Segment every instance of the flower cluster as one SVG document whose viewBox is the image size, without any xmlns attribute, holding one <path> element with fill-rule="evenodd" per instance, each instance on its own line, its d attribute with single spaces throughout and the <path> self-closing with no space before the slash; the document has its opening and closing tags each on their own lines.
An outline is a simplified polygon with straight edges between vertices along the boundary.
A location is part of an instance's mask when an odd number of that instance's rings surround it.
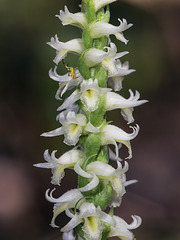
<svg viewBox="0 0 180 240">
<path fill-rule="evenodd" d="M 42 134 L 42 136 L 49 137 L 64 135 L 64 143 L 74 147 L 59 157 L 56 156 L 56 150 L 51 153 L 47 149 L 44 153 L 45 163 L 34 164 L 36 167 L 49 168 L 52 172 L 52 184 L 60 185 L 61 181 L 65 174 L 66 168 L 72 169 L 77 174 L 78 180 L 78 184 L 77 188 L 68 191 L 58 198 L 53 197 L 54 190 L 48 189 L 46 193 L 46 199 L 54 204 L 53 217 L 51 223 L 52 227 L 58 227 L 56 224 L 56 217 L 64 211 L 70 220 L 61 230 L 63 233 L 63 239 L 68 240 L 77 239 L 98 240 L 105 239 L 116 236 L 123 240 L 133 240 L 134 236 L 131 230 L 137 228 L 141 223 L 141 217 L 134 215 L 132 217 L 132 223 L 128 224 L 121 218 L 113 215 L 113 209 L 121 204 L 122 198 L 126 191 L 125 187 L 137 181 L 135 180 L 126 181 L 126 172 L 128 171 L 129 165 L 127 161 L 123 161 L 119 156 L 119 151 L 122 144 L 127 147 L 128 151 L 127 159 L 132 158 L 132 153 L 130 141 L 136 137 L 139 131 L 139 125 L 130 126 L 129 134 L 119 127 L 113 125 L 106 121 L 106 112 L 116 109 L 120 109 L 121 115 L 128 124 L 134 123 L 133 112 L 133 108 L 147 102 L 146 100 L 140 100 L 140 93 L 129 90 L 130 95 L 127 99 L 120 95 L 117 91 L 121 90 L 124 77 L 135 70 L 129 68 L 128 62 L 122 63 L 119 59 L 128 53 L 127 51 L 118 53 L 116 45 L 110 40 L 110 35 L 114 35 L 122 43 L 127 44 L 128 40 L 124 37 L 123 32 L 132 26 L 124 19 L 118 19 L 120 26 L 114 26 L 109 23 L 110 15 L 109 8 L 109 4 L 117 0 L 83 0 L 80 6 L 81 11 L 77 13 L 70 13 L 67 7 L 57 15 L 63 25 L 72 25 L 81 29 L 82 37 L 65 42 L 60 42 L 57 36 L 51 38 L 49 45 L 56 50 L 56 55 L 54 59 L 56 66 L 49 71 L 50 78 L 58 82 L 59 86 L 58 90 L 56 94 L 56 99 L 60 100 L 65 92 L 73 89 L 72 93 L 61 104 L 58 109 L 57 121 L 61 124 L 59 128 Z M 58 75 L 57 70 L 58 64 L 70 53 L 76 54 L 80 56 L 77 68 L 69 67 L 65 66 L 69 72 L 64 75 Z M 110 165 L 110 160 L 116 161 L 117 167 L 115 168 Z M 115 153 L 110 149 L 109 145 L 115 145 Z M 106 209 L 110 207 L 109 211 Z"/>
</svg>

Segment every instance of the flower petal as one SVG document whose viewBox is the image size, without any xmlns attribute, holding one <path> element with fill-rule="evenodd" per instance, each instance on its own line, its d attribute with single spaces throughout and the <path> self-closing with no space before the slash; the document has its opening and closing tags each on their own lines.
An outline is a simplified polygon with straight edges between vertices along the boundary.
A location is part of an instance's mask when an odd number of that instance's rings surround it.
<svg viewBox="0 0 180 240">
<path fill-rule="evenodd" d="M 78 89 L 77 89 L 67 98 L 66 98 L 62 105 L 56 110 L 59 111 L 60 111 L 67 108 L 67 107 L 72 105 L 73 104 L 78 100 L 79 100 L 80 96 L 80 93 Z"/>
<path fill-rule="evenodd" d="M 61 20 L 63 25 L 70 25 L 77 26 L 83 29 L 87 24 L 87 22 L 86 15 L 84 13 L 80 12 L 73 14 L 69 12 L 67 7 L 66 5 L 64 11 L 60 10 L 60 14 L 55 16 L 57 17 Z"/>
<path fill-rule="evenodd" d="M 60 197 L 58 198 L 54 198 L 52 195 L 52 194 L 55 190 L 55 187 L 53 190 L 47 189 L 45 195 L 46 199 L 50 202 L 55 203 L 62 203 L 69 202 L 73 200 L 75 202 L 79 200 L 79 199 L 83 197 L 83 196 L 79 190 L 78 189 L 74 189 L 70 190 L 65 193 Z M 50 193 L 48 192 L 50 191 Z"/>
<path fill-rule="evenodd" d="M 84 192 L 89 191 L 93 189 L 99 184 L 99 180 L 97 176 L 94 174 L 93 179 L 90 181 L 92 182 L 90 182 L 85 186 L 81 188 L 79 188 L 79 191 Z"/>
<path fill-rule="evenodd" d="M 41 136 L 48 137 L 50 137 L 59 136 L 64 134 L 64 129 L 65 128 L 61 127 L 59 128 L 58 128 L 49 132 L 44 132 L 46 133 L 41 134 Z"/>
</svg>

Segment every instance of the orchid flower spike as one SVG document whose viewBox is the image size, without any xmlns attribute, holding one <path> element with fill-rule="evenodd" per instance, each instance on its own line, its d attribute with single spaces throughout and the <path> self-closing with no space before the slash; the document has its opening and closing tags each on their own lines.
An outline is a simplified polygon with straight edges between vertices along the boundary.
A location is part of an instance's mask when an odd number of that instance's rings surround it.
<svg viewBox="0 0 180 240">
<path fill-rule="evenodd" d="M 61 229 L 63 240 L 106 240 L 111 237 L 117 237 L 123 240 L 134 240 L 134 234 L 130 231 L 140 226 L 142 220 L 139 216 L 133 215 L 131 224 L 126 223 L 122 218 L 114 215 L 113 208 L 120 206 L 124 195 L 127 191 L 126 187 L 138 181 L 136 180 L 126 180 L 126 173 L 129 168 L 129 163 L 118 156 L 122 146 L 125 145 L 128 150 L 128 159 L 132 158 L 131 141 L 138 135 L 139 129 L 139 125 L 130 126 L 130 132 L 125 132 L 122 128 L 111 124 L 111 118 L 107 123 L 106 116 L 106 112 L 119 109 L 125 123 L 130 124 L 134 122 L 133 112 L 135 107 L 139 106 L 147 102 L 147 100 L 141 100 L 139 92 L 129 90 L 130 97 L 126 98 L 115 92 L 120 91 L 123 87 L 122 83 L 125 76 L 135 71 L 134 69 L 129 69 L 129 64 L 126 60 L 123 64 L 120 59 L 124 56 L 128 54 L 128 51 L 118 52 L 117 46 L 111 41 L 110 36 L 113 35 L 122 43 L 127 44 L 128 40 L 124 36 L 124 31 L 130 28 L 132 24 L 127 22 L 125 18 L 118 19 L 120 26 L 115 26 L 110 23 L 110 10 L 109 5 L 117 0 L 82 0 L 80 7 L 82 11 L 75 13 L 71 13 L 66 5 L 56 16 L 61 22 L 63 26 L 70 25 L 80 28 L 80 37 L 72 39 L 66 42 L 61 42 L 56 34 L 47 44 L 56 50 L 56 54 L 53 60 L 56 66 L 49 71 L 49 77 L 58 83 L 58 89 L 55 96 L 56 100 L 62 100 L 63 95 L 66 93 L 66 97 L 60 104 L 57 110 L 58 114 L 56 117 L 59 127 L 51 131 L 44 133 L 40 136 L 51 137 L 63 135 L 65 144 L 72 148 L 60 156 L 57 156 L 57 150 L 50 152 L 45 149 L 44 156 L 45 162 L 33 165 L 40 168 L 46 168 L 52 171 L 51 183 L 55 185 L 60 185 L 62 179 L 65 175 L 66 169 L 70 169 L 77 174 L 77 186 L 73 189 L 69 190 L 59 197 L 54 197 L 54 190 L 47 189 L 45 196 L 48 201 L 54 204 L 53 215 L 51 222 L 51 227 L 58 227 L 57 218 L 63 211 L 70 218 L 69 222 Z M 57 65 L 65 59 L 68 53 L 79 55 L 79 59 L 74 66 L 70 67 L 63 62 L 68 73 L 61 75 L 61 67 Z M 117 167 L 114 166 L 110 160 L 116 161 Z M 111 150 L 109 145 L 113 145 L 115 151 Z M 109 215 L 107 212 L 110 206 Z"/>
</svg>

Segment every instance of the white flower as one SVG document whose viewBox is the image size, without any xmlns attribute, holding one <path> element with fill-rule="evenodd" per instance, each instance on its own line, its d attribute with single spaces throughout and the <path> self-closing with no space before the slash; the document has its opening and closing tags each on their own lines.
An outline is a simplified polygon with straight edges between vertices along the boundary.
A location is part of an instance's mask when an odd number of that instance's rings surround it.
<svg viewBox="0 0 180 240">
<path fill-rule="evenodd" d="M 140 217 L 135 215 L 133 217 L 132 215 L 133 221 L 131 224 L 127 224 L 122 218 L 115 216 L 113 216 L 113 220 L 114 219 L 116 223 L 115 227 L 113 226 L 112 225 L 111 230 L 108 237 L 113 237 L 117 236 L 118 237 L 122 240 L 133 240 L 134 238 L 134 236 L 133 233 L 129 230 L 134 229 L 135 229 L 140 226 L 142 221 Z"/>
<path fill-rule="evenodd" d="M 108 164 L 100 161 L 96 161 L 91 163 L 86 167 L 86 171 L 83 170 L 79 164 L 79 162 L 78 161 L 74 167 L 74 171 L 79 175 L 85 178 L 93 178 L 90 183 L 83 187 L 78 189 L 82 192 L 89 191 L 96 187 L 99 183 L 99 179 L 106 182 L 110 181 L 113 189 L 111 199 L 110 206 L 116 207 L 120 205 L 121 203 L 122 197 L 125 193 L 125 186 L 127 186 L 131 184 L 138 182 L 135 180 L 126 181 L 126 178 L 125 173 L 128 169 L 128 164 L 129 163 L 125 162 L 124 168 L 120 162 L 117 162 L 117 169 L 116 169 L 112 167 Z"/>
<path fill-rule="evenodd" d="M 87 25 L 87 21 L 85 13 L 81 12 L 76 13 L 74 14 L 70 13 L 66 5 L 64 11 L 62 10 L 60 10 L 60 14 L 55 16 L 57 17 L 61 20 L 63 25 L 73 25 L 79 27 L 83 29 Z"/>
<path fill-rule="evenodd" d="M 102 233 L 104 228 L 103 223 L 104 222 L 109 224 L 113 226 L 115 226 L 115 222 L 114 219 L 107 214 L 102 211 L 101 211 L 100 207 L 98 207 L 96 208 L 92 203 L 88 203 L 86 202 L 82 204 L 79 209 L 79 212 L 73 215 L 71 212 L 71 218 L 72 218 L 67 225 L 66 225 L 60 230 L 63 232 L 68 232 L 74 228 L 81 223 L 84 223 L 82 229 L 84 233 L 84 238 L 86 239 L 93 240 L 97 240 L 101 239 Z M 66 209 L 66 214 L 67 212 L 69 217 L 70 215 L 69 213 Z"/>
<path fill-rule="evenodd" d="M 54 80 L 58 82 L 59 82 L 59 88 L 56 94 L 56 99 L 60 99 L 59 95 L 60 96 L 62 97 L 64 93 L 68 90 L 69 90 L 74 87 L 77 86 L 82 82 L 83 78 L 79 72 L 79 70 L 78 69 L 74 69 L 75 76 L 73 79 L 68 72 L 67 74 L 60 76 L 62 75 L 58 75 L 56 69 L 57 71 L 57 66 L 55 66 L 54 70 L 50 69 L 49 73 L 49 77 Z"/>
<path fill-rule="evenodd" d="M 135 96 L 131 90 L 129 90 L 130 94 L 130 97 L 127 99 L 126 99 L 120 95 L 116 93 L 112 92 L 108 92 L 107 94 L 106 101 L 106 110 L 108 111 L 116 109 L 121 109 L 121 112 L 123 116 L 128 122 L 128 124 L 132 123 L 134 120 L 132 115 L 133 107 L 135 107 L 143 104 L 147 102 L 147 100 L 139 100 L 140 96 L 139 92 L 137 91 L 135 92 Z"/>
<path fill-rule="evenodd" d="M 132 24 L 127 24 L 127 22 L 124 18 L 122 22 L 119 18 L 120 25 L 118 27 L 114 26 L 111 24 L 104 22 L 98 21 L 91 24 L 90 29 L 90 33 L 92 38 L 99 38 L 104 36 L 108 36 L 112 34 L 114 34 L 118 40 L 119 40 L 127 44 L 128 40 L 125 39 L 122 32 L 126 30 L 132 26 Z"/>
<path fill-rule="evenodd" d="M 49 168 L 52 170 L 52 174 L 53 174 L 51 183 L 54 184 L 60 185 L 61 180 L 64 176 L 64 170 L 67 168 L 72 168 L 78 161 L 81 162 L 84 160 L 85 160 L 85 153 L 79 150 L 72 150 L 68 151 L 58 158 L 56 158 L 55 153 L 57 152 L 56 150 L 51 153 L 51 155 L 50 156 L 48 151 L 47 149 L 44 153 L 44 159 L 48 162 L 43 163 L 39 163 L 34 165 L 34 166 L 44 168 Z"/>
<path fill-rule="evenodd" d="M 60 122 L 63 126 L 52 131 L 41 134 L 41 136 L 50 137 L 62 135 L 64 134 L 65 138 L 64 142 L 68 145 L 76 145 L 76 144 L 79 140 L 79 138 L 82 134 L 84 130 L 85 134 L 87 132 L 99 132 L 99 129 L 95 128 L 89 121 L 87 124 L 87 120 L 84 114 L 76 113 L 72 111 L 67 112 L 66 113 L 62 112 L 63 113 L 59 114 L 59 120 Z"/>
<path fill-rule="evenodd" d="M 110 181 L 113 189 L 111 202 L 110 206 L 116 207 L 120 205 L 122 197 L 125 193 L 125 184 L 126 180 L 125 173 L 128 169 L 128 164 L 126 161 L 124 167 L 121 166 L 123 165 L 119 162 L 117 162 L 117 169 L 114 168 L 108 164 L 100 161 L 96 161 L 91 163 L 86 167 L 86 170 L 87 172 L 96 174 L 97 177 L 102 180 L 106 180 Z"/>
<path fill-rule="evenodd" d="M 93 0 L 94 6 L 95 6 L 95 10 L 97 11 L 101 8 L 116 1 L 118 0 Z"/>
<path fill-rule="evenodd" d="M 54 36 L 56 37 L 52 37 L 50 42 L 46 43 L 49 45 L 55 49 L 56 49 L 56 54 L 57 52 L 55 59 L 53 61 L 57 64 L 63 59 L 65 58 L 68 52 L 74 53 L 77 54 L 81 54 L 84 50 L 85 49 L 83 43 L 82 39 L 74 39 L 64 43 L 59 41 L 57 35 Z"/>
<path fill-rule="evenodd" d="M 117 59 L 115 64 L 116 66 L 117 71 L 112 74 L 113 73 L 109 73 L 108 77 L 109 77 L 108 81 L 110 86 L 112 87 L 114 91 L 120 91 L 122 87 L 122 82 L 124 78 L 124 76 L 125 76 L 135 71 L 134 69 L 129 69 L 129 64 L 126 60 L 126 62 L 122 64 L 119 59 Z"/>
<path fill-rule="evenodd" d="M 60 197 L 58 198 L 54 198 L 52 195 L 55 189 L 54 189 L 49 193 L 49 188 L 46 192 L 46 198 L 49 202 L 56 203 L 54 204 L 53 213 L 53 217 L 51 221 L 51 226 L 54 227 L 58 227 L 55 223 L 56 217 L 68 208 L 74 208 L 78 201 L 81 200 L 81 205 L 85 200 L 82 195 L 81 193 L 78 189 L 74 189 L 70 190 L 65 193 Z"/>
<path fill-rule="evenodd" d="M 99 102 L 100 98 L 101 95 L 108 92 L 109 91 L 111 91 L 111 89 L 105 88 L 101 88 L 99 87 L 97 79 L 94 80 L 90 79 L 88 81 L 84 80 L 81 84 L 81 90 L 80 88 L 81 95 L 80 97 L 81 101 L 84 105 L 87 110 L 91 112 L 95 111 L 98 107 Z"/>
<path fill-rule="evenodd" d="M 111 125 L 109 124 L 104 127 L 102 131 L 101 141 L 101 145 L 106 145 L 111 144 L 115 145 L 116 149 L 116 155 L 118 158 L 118 146 L 116 142 L 116 141 L 121 143 L 125 145 L 128 149 L 129 153 L 129 155 L 130 156 L 126 157 L 130 159 L 132 156 L 132 152 L 130 142 L 130 140 L 134 139 L 137 135 L 139 131 L 139 126 L 137 125 L 134 127 L 129 127 L 133 129 L 133 132 L 129 134 L 124 131 L 120 128 L 116 127 L 117 126 Z"/>
<path fill-rule="evenodd" d="M 124 56 L 125 55 L 129 53 L 127 51 L 119 53 L 117 53 L 117 48 L 115 44 L 111 42 L 110 43 L 110 47 L 106 47 L 108 51 L 106 52 L 103 51 L 96 48 L 91 48 L 84 53 L 84 60 L 86 64 L 88 67 L 92 67 L 97 65 L 100 64 L 106 69 L 109 71 L 109 74 L 114 74 L 117 72 L 116 63 L 116 59 L 117 59 Z"/>
<path fill-rule="evenodd" d="M 99 87 L 97 79 L 94 80 L 90 79 L 88 80 L 83 80 L 80 86 L 80 90 L 76 89 L 64 102 L 57 110 L 60 111 L 66 108 L 67 108 L 67 106 L 71 105 L 80 99 L 81 101 L 84 105 L 87 110 L 91 112 L 95 111 L 98 107 L 99 102 L 100 98 L 101 95 L 108 92 L 109 91 L 111 91 L 111 89 L 105 88 L 101 88 Z"/>
</svg>

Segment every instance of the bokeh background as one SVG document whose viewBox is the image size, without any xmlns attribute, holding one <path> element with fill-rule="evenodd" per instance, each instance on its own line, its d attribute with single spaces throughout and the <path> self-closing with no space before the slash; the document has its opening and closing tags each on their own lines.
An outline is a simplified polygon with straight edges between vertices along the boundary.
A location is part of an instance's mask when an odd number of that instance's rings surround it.
<svg viewBox="0 0 180 240">
<path fill-rule="evenodd" d="M 59 229 L 52 229 L 49 225 L 52 215 L 52 204 L 46 201 L 44 197 L 45 189 L 54 187 L 49 183 L 51 175 L 50 170 L 33 168 L 34 163 L 43 162 L 43 151 L 48 148 L 52 150 L 57 149 L 59 156 L 68 149 L 62 142 L 63 138 L 59 137 L 49 139 L 38 137 L 42 132 L 51 130 L 59 126 L 55 120 L 57 107 L 61 104 L 53 98 L 58 86 L 48 76 L 48 70 L 55 66 L 52 61 L 56 52 L 45 43 L 57 33 L 60 40 L 65 41 L 80 36 L 80 31 L 70 26 L 62 27 L 59 19 L 54 17 L 66 4 L 71 12 L 79 11 L 78 5 L 81 1 L 73 0 L 0 0 L 0 153 L 0 240 L 50 240 L 61 239 Z M 129 50 L 130 54 L 122 58 L 123 61 L 129 60 L 131 68 L 136 68 L 136 72 L 126 77 L 123 83 L 123 95 L 128 97 L 128 89 L 139 90 L 142 99 L 148 99 L 149 103 L 135 109 L 135 118 L 141 129 L 137 138 L 132 142 L 133 152 L 133 158 L 130 162 L 130 169 L 128 173 L 128 179 L 139 179 L 138 184 L 128 187 L 121 206 L 116 213 L 130 223 L 132 214 L 140 215 L 143 219 L 143 225 L 134 232 L 138 240 L 175 240 L 180 239 L 180 150 L 180 93 L 180 0 L 119 0 L 111 5 L 111 24 L 118 25 L 117 17 L 124 18 L 135 25 L 124 33 L 130 41 L 126 47 L 112 37 L 113 41 L 117 43 L 119 51 Z M 76 186 L 75 176 L 71 170 L 67 171 L 61 187 L 56 190 L 55 197 Z M 114 111 L 111 117 L 116 125 L 127 129 L 118 111 Z M 71 55 L 66 60 L 70 65 L 76 67 L 77 58 Z M 57 220 L 62 227 L 68 220 L 64 213 Z M 63 75 L 66 69 L 60 63 L 58 72 Z"/>
</svg>

